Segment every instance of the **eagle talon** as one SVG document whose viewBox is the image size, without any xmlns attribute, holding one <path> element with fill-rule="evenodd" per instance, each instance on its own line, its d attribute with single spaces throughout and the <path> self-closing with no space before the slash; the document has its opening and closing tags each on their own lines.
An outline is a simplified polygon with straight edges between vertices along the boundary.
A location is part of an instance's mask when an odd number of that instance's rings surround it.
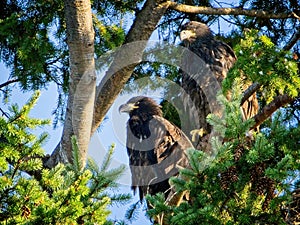
<svg viewBox="0 0 300 225">
<path fill-rule="evenodd" d="M 201 129 L 195 129 L 191 131 L 190 132 L 191 136 L 192 134 L 192 142 L 198 141 L 197 140 L 197 136 L 202 137 L 206 134 L 207 134 L 207 131 L 203 128 L 199 128 Z"/>
</svg>

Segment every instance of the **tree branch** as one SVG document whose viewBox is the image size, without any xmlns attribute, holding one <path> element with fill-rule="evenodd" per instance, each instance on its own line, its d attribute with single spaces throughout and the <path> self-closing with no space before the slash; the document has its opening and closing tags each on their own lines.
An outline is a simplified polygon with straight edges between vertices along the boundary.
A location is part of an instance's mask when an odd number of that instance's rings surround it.
<svg viewBox="0 0 300 225">
<path fill-rule="evenodd" d="M 253 17 L 269 19 L 277 19 L 292 18 L 296 18 L 300 21 L 300 16 L 293 12 L 285 13 L 276 13 L 260 10 L 253 10 L 238 8 L 217 8 L 198 6 L 194 6 L 182 4 L 179 4 L 175 2 L 170 2 L 170 4 L 169 8 L 179 12 L 186 13 L 204 14 L 207 15 L 242 15 Z"/>
<path fill-rule="evenodd" d="M 3 114 L 6 118 L 10 118 L 8 114 L 3 110 L 2 109 L 1 107 L 0 109 L 0 113 L 1 112 L 3 117 Z M 1 141 L 1 136 L 0 139 Z"/>
<path fill-rule="evenodd" d="M 259 89 L 261 85 L 257 82 L 254 83 L 248 87 L 246 91 L 245 91 L 241 100 L 241 105 L 240 103 L 241 107 L 247 99 Z"/>
<path fill-rule="evenodd" d="M 283 50 L 284 50 L 286 51 L 291 49 L 297 42 L 300 38 L 300 27 L 294 34 L 291 39 L 283 48 Z"/>
<path fill-rule="evenodd" d="M 114 61 L 109 69 L 106 74 L 112 74 L 111 76 L 107 76 L 107 80 L 102 80 L 96 91 L 96 99 L 94 111 L 94 123 L 92 129 L 92 133 L 96 130 L 102 121 L 111 106 L 127 81 L 130 77 L 134 69 L 138 63 L 134 63 L 130 65 L 126 65 L 126 67 L 122 67 L 122 65 L 118 64 L 118 60 L 124 64 L 124 58 L 122 62 L 122 55 L 121 58 Z M 156 27 L 161 18 L 164 14 L 168 7 L 171 2 L 167 2 L 154 0 L 147 0 L 144 5 L 141 11 L 139 11 L 133 24 L 127 35 L 124 44 L 125 45 L 129 43 L 145 40 L 143 41 L 147 41 Z M 143 46 L 137 46 L 135 50 L 132 49 L 126 52 L 130 55 L 127 57 L 137 57 L 141 56 L 143 50 Z M 136 50 L 140 52 L 132 52 Z"/>
<path fill-rule="evenodd" d="M 284 95 L 280 95 L 275 98 L 272 102 L 264 107 L 261 111 L 261 112 L 254 116 L 253 118 L 255 122 L 255 124 L 249 129 L 254 129 L 264 122 L 267 119 L 278 109 L 283 106 L 293 101 L 295 99 L 285 94 Z"/>
<path fill-rule="evenodd" d="M 20 79 L 12 79 L 14 80 L 9 80 L 1 84 L 0 85 L 0 89 L 12 83 L 14 83 L 20 81 Z"/>
</svg>

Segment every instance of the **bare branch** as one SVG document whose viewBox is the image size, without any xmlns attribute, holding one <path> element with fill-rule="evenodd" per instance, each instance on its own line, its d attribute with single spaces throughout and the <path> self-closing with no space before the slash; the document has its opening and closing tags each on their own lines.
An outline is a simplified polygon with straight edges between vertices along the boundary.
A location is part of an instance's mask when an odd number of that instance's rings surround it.
<svg viewBox="0 0 300 225">
<path fill-rule="evenodd" d="M 198 6 L 194 6 L 182 4 L 179 4 L 175 2 L 170 1 L 170 5 L 169 8 L 183 13 L 193 13 L 197 14 L 214 15 L 243 15 L 253 17 L 269 19 L 277 19 L 292 18 L 296 18 L 300 21 L 300 16 L 298 16 L 295 12 L 283 13 L 276 13 L 260 10 L 253 10 L 238 8 L 217 8 Z"/>
<path fill-rule="evenodd" d="M 291 49 L 297 42 L 300 38 L 300 27 L 295 34 L 294 32 L 294 34 L 291 39 L 283 48 L 283 50 L 287 50 L 286 51 Z"/>
<path fill-rule="evenodd" d="M 0 85 L 0 89 L 12 83 L 14 83 L 20 81 L 20 79 L 12 79 L 14 80 L 9 80 L 1 84 Z"/>
<path fill-rule="evenodd" d="M 254 83 L 248 87 L 249 88 L 245 91 L 241 100 L 241 105 L 240 103 L 241 107 L 247 99 L 259 89 L 261 85 L 257 82 Z"/>
<path fill-rule="evenodd" d="M 4 110 L 3 111 L 1 107 L 0 110 L 0 111 L 2 114 L 3 115 L 7 118 L 11 118 L 10 117 Z"/>
<path fill-rule="evenodd" d="M 261 112 L 254 116 L 253 118 L 255 122 L 255 124 L 250 128 L 253 129 L 254 129 L 264 122 L 267 119 L 278 109 L 283 106 L 293 101 L 295 99 L 285 94 L 284 95 L 280 95 L 275 98 L 272 102 L 264 107 L 261 111 Z"/>
</svg>

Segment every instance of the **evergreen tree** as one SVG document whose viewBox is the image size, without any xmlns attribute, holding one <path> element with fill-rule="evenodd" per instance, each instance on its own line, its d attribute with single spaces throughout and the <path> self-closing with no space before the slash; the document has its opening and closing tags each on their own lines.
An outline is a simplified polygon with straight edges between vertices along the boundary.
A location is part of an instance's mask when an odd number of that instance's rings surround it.
<svg viewBox="0 0 300 225">
<path fill-rule="evenodd" d="M 171 183 L 175 186 L 177 191 L 189 191 L 189 199 L 178 206 L 166 206 L 163 195 L 153 196 L 148 196 L 149 203 L 155 207 L 147 212 L 151 217 L 164 214 L 170 224 L 287 224 L 283 215 L 288 210 L 294 188 L 294 181 L 299 180 L 299 160 L 300 154 L 297 143 L 300 137 L 299 127 L 293 128 L 287 128 L 281 125 L 282 117 L 279 112 L 270 123 L 271 131 L 267 129 L 259 133 L 253 133 L 251 137 L 246 135 L 253 121 L 242 121 L 242 116 L 240 112 L 240 98 L 228 102 L 222 95 L 219 98 L 225 110 L 225 117 L 221 119 L 211 114 L 208 119 L 223 139 L 213 138 L 212 143 L 216 156 L 212 157 L 197 150 L 191 150 L 187 152 L 192 169 L 182 169 L 180 178 L 173 178 Z M 288 138 L 289 142 L 285 143 Z"/>
<path fill-rule="evenodd" d="M 272 42 L 265 36 L 258 36 L 257 32 L 253 31 L 246 34 L 245 38 L 235 47 L 238 55 L 238 62 L 223 84 L 225 94 L 230 90 L 231 94 L 230 102 L 221 93 L 218 98 L 224 110 L 223 119 L 213 114 L 209 115 L 208 120 L 218 135 L 210 140 L 214 154 L 209 155 L 197 150 L 189 150 L 188 155 L 191 168 L 181 170 L 179 177 L 173 178 L 171 182 L 178 192 L 188 191 L 190 197 L 178 206 L 166 206 L 163 195 L 148 196 L 149 203 L 155 207 L 147 212 L 151 217 L 164 216 L 166 224 L 284 224 L 293 221 L 298 221 L 299 213 L 296 196 L 295 185 L 299 181 L 300 157 L 299 145 L 300 135 L 300 129 L 297 123 L 287 127 L 287 114 L 285 109 L 279 111 L 261 127 L 260 131 L 255 132 L 251 130 L 256 122 L 253 118 L 243 122 L 240 108 L 242 96 L 241 89 L 246 80 L 257 81 L 266 86 L 260 94 L 263 100 L 262 105 L 270 102 L 277 93 L 288 93 L 292 96 L 298 96 L 299 78 L 297 71 L 297 65 L 289 53 L 278 50 Z M 293 208 L 293 218 L 289 208 Z"/>
<path fill-rule="evenodd" d="M 245 0 L 226 2 L 208 0 L 204 1 L 181 0 L 177 1 L 150 0 L 142 1 L 105 1 L 95 0 L 91 2 L 95 37 L 93 55 L 97 58 L 120 45 L 142 40 L 149 40 L 153 32 L 158 31 L 159 39 L 174 44 L 181 26 L 186 20 L 197 20 L 219 28 L 215 30 L 219 38 L 234 46 L 239 59 L 235 67 L 224 82 L 224 93 L 231 91 L 235 80 L 239 78 L 239 85 L 256 84 L 256 90 L 262 112 L 251 121 L 241 122 L 238 110 L 238 96 L 231 103 L 223 99 L 226 116 L 221 120 L 211 117 L 210 121 L 221 134 L 224 144 L 215 140 L 213 147 L 218 154 L 213 162 L 205 162 L 206 157 L 203 153 L 191 151 L 189 155 L 193 165 L 191 170 L 184 170 L 183 174 L 194 177 L 191 184 L 186 185 L 187 181 L 178 179 L 173 181 L 180 190 L 190 190 L 191 200 L 178 207 L 164 206 L 161 201 L 152 200 L 155 207 L 149 214 L 154 215 L 162 212 L 175 217 L 168 217 L 173 224 L 177 220 L 183 222 L 186 212 L 199 212 L 205 221 L 217 223 L 263 223 L 279 218 L 276 222 L 299 222 L 299 183 L 296 176 L 299 162 L 299 125 L 300 119 L 299 88 L 299 1 L 291 0 Z M 48 214 L 52 221 L 66 222 L 63 217 L 70 213 L 70 220 L 77 221 L 85 220 L 90 211 L 86 208 L 90 200 L 94 202 L 94 196 L 90 195 L 92 184 L 96 182 L 95 176 L 105 173 L 94 165 L 90 169 L 82 167 L 78 160 L 78 154 L 74 153 L 74 166 L 59 165 L 49 170 L 44 165 L 59 154 L 52 154 L 50 158 L 45 155 L 40 146 L 47 139 L 45 134 L 38 137 L 31 134 L 29 130 L 48 122 L 29 118 L 25 112 L 32 107 L 27 106 L 20 109 L 13 105 L 11 116 L 1 118 L 0 145 L 1 199 L 0 204 L 2 221 L 13 223 L 27 219 L 33 224 L 34 218 L 39 218 L 35 207 Z M 65 16 L 65 4 L 76 1 L 40 0 L 25 1 L 15 0 L 9 0 L 0 2 L 0 59 L 10 70 L 9 79 L 0 85 L 1 97 L 9 97 L 14 89 L 11 84 L 17 83 L 24 91 L 46 88 L 51 81 L 57 84 L 59 95 L 54 124 L 65 119 L 65 101 L 69 90 L 69 54 L 67 46 L 68 39 Z M 146 62 L 147 70 L 144 66 L 131 65 L 115 73 L 112 79 L 97 87 L 92 132 L 96 130 L 111 105 L 126 81 L 133 81 L 150 74 L 180 82 L 177 69 L 157 63 L 153 64 Z M 174 123 L 180 125 L 177 114 L 164 102 L 167 117 L 175 120 Z M 69 141 L 68 149 L 77 148 L 74 140 L 69 132 L 61 138 Z M 101 197 L 104 221 L 108 199 Z M 61 201 L 62 197 L 61 209 L 51 207 L 49 202 Z M 259 124 L 261 133 L 248 132 L 252 127 Z M 271 114 L 286 103 L 290 104 L 271 118 Z M 78 204 L 75 211 L 70 211 L 65 204 Z M 228 24 L 233 26 L 232 31 L 223 33 Z M 252 31 L 243 35 L 244 30 L 256 28 L 259 33 Z M 196 198 L 195 189 L 196 185 L 199 190 L 200 198 Z M 211 165 L 206 170 L 197 171 L 207 164 Z M 247 168 L 256 173 L 247 175 Z M 36 197 L 28 199 L 27 192 Z M 50 177 L 46 178 L 48 173 L 53 174 L 54 180 Z M 73 192 L 79 188 L 79 194 Z M 195 179 L 195 172 L 200 179 Z M 279 211 L 283 214 L 280 220 Z M 35 190 L 33 194 L 29 190 Z"/>
<path fill-rule="evenodd" d="M 72 139 L 74 164 L 66 165 L 60 164 L 51 169 L 43 168 L 43 163 L 42 159 L 45 155 L 42 145 L 47 140 L 47 134 L 43 133 L 38 137 L 31 132 L 37 127 L 46 125 L 51 121 L 32 118 L 28 115 L 39 97 L 39 92 L 36 92 L 30 100 L 20 110 L 17 105 L 12 105 L 9 116 L 5 117 L 0 117 L 0 135 L 1 139 L 0 146 L 0 224 L 113 224 L 106 219 L 110 212 L 107 208 L 112 202 L 117 202 L 122 203 L 129 199 L 129 195 L 108 193 L 107 189 L 112 188 L 117 186 L 115 182 L 125 168 L 121 166 L 112 170 L 108 168 L 110 164 L 114 148 L 114 146 L 111 147 L 106 155 L 100 168 L 92 159 L 89 158 L 87 166 L 83 168 L 79 157 L 79 152 L 75 136 Z"/>
</svg>

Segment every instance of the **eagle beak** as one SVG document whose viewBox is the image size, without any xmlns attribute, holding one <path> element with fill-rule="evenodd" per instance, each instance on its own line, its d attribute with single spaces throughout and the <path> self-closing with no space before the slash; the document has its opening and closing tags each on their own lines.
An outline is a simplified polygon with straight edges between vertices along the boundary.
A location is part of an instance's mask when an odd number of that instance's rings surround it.
<svg viewBox="0 0 300 225">
<path fill-rule="evenodd" d="M 189 30 L 184 30 L 180 32 L 180 37 L 181 41 L 190 40 L 191 38 L 195 38 L 195 33 Z"/>
<path fill-rule="evenodd" d="M 128 113 L 132 111 L 133 110 L 138 108 L 138 106 L 137 106 L 132 103 L 127 103 L 129 104 L 124 104 L 119 107 L 119 113 L 126 112 L 124 113 Z"/>
</svg>

